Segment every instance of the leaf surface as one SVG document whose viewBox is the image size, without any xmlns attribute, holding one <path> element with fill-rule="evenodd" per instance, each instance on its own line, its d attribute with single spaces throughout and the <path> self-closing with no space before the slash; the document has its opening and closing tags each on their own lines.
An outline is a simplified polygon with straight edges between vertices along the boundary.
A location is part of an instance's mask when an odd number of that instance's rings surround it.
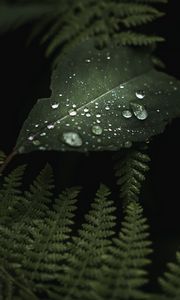
<svg viewBox="0 0 180 300">
<path fill-rule="evenodd" d="M 180 82 L 174 78 L 164 73 L 157 71 L 153 68 L 150 51 L 140 49 L 113 45 L 109 49 L 99 50 L 95 49 L 93 41 L 90 40 L 83 43 L 69 52 L 59 64 L 54 72 L 52 76 L 51 87 L 52 93 L 50 99 L 40 99 L 33 108 L 24 124 L 17 141 L 16 150 L 21 153 L 37 150 L 46 150 L 79 151 L 83 152 L 87 151 L 118 150 L 124 147 L 131 147 L 132 143 L 145 141 L 151 137 L 162 132 L 168 122 L 180 115 Z"/>
</svg>

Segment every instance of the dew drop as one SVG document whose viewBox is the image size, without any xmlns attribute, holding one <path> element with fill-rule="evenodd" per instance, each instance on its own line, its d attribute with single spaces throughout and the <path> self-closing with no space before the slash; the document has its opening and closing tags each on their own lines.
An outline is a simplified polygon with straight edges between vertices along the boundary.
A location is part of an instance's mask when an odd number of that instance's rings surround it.
<svg viewBox="0 0 180 300">
<path fill-rule="evenodd" d="M 50 124 L 48 125 L 47 126 L 48 129 L 53 129 L 55 127 L 54 124 Z"/>
<path fill-rule="evenodd" d="M 105 110 L 110 110 L 110 108 L 111 107 L 107 106 L 106 105 Z"/>
<path fill-rule="evenodd" d="M 29 141 L 32 141 L 34 138 L 33 134 L 32 136 L 31 134 L 28 138 Z"/>
<path fill-rule="evenodd" d="M 35 127 L 38 128 L 39 126 L 39 124 L 36 124 Z"/>
<path fill-rule="evenodd" d="M 96 135 L 101 135 L 103 131 L 101 127 L 98 125 L 94 125 L 92 128 L 92 132 Z"/>
<path fill-rule="evenodd" d="M 59 107 L 59 103 L 55 103 L 50 106 L 54 109 L 55 109 Z"/>
<path fill-rule="evenodd" d="M 46 150 L 46 147 L 42 146 L 41 147 L 40 145 L 39 150 L 44 151 Z"/>
<path fill-rule="evenodd" d="M 145 92 L 143 90 L 139 90 L 135 93 L 137 98 L 139 99 L 143 99 L 145 96 Z"/>
<path fill-rule="evenodd" d="M 101 117 L 101 114 L 96 114 L 96 117 L 99 118 Z"/>
<path fill-rule="evenodd" d="M 46 134 L 47 133 L 43 132 L 39 135 L 42 136 L 46 136 Z"/>
<path fill-rule="evenodd" d="M 63 133 L 63 141 L 68 145 L 74 147 L 78 147 L 82 146 L 83 143 L 81 138 L 79 134 L 74 132 L 65 132 L 67 133 Z"/>
<path fill-rule="evenodd" d="M 70 116 L 76 116 L 77 113 L 76 110 L 72 109 L 70 110 L 68 111 L 70 112 L 68 112 Z"/>
<path fill-rule="evenodd" d="M 123 117 L 127 118 L 131 118 L 132 116 L 132 115 L 131 111 L 127 110 L 124 110 L 122 113 Z"/>
<path fill-rule="evenodd" d="M 59 96 L 62 97 L 62 94 L 60 92 Z"/>
<path fill-rule="evenodd" d="M 84 112 L 88 112 L 90 110 L 88 108 L 84 108 Z"/>
<path fill-rule="evenodd" d="M 34 140 L 33 143 L 33 145 L 38 146 L 40 145 L 40 141 L 38 140 Z"/>
<path fill-rule="evenodd" d="M 90 63 L 92 61 L 90 59 L 86 59 L 85 62 Z"/>
<path fill-rule="evenodd" d="M 120 85 L 120 88 L 123 89 L 124 87 L 124 85 Z"/>
<path fill-rule="evenodd" d="M 136 103 L 130 103 L 130 104 L 132 108 L 133 112 L 137 119 L 141 120 L 145 120 L 148 116 L 148 114 L 144 106 Z"/>
<path fill-rule="evenodd" d="M 91 117 L 91 114 L 90 113 L 86 113 L 86 117 Z"/>
</svg>

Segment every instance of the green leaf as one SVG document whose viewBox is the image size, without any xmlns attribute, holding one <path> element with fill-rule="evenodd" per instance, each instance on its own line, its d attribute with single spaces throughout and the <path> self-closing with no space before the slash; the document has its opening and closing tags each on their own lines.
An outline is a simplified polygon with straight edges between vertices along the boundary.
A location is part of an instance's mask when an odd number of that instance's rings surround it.
<svg viewBox="0 0 180 300">
<path fill-rule="evenodd" d="M 83 43 L 64 56 L 64 58 L 53 73 L 51 85 L 52 93 L 50 99 L 40 99 L 33 108 L 24 124 L 17 141 L 16 152 L 23 153 L 38 150 L 84 151 L 115 150 L 125 147 L 131 147 L 132 143 L 145 141 L 152 136 L 163 132 L 166 124 L 176 117 L 180 115 L 180 82 L 174 78 L 164 73 L 155 70 L 153 66 L 150 51 L 122 46 L 117 46 L 113 45 L 103 50 L 99 50 L 95 49 L 93 40 L 90 40 Z"/>
</svg>

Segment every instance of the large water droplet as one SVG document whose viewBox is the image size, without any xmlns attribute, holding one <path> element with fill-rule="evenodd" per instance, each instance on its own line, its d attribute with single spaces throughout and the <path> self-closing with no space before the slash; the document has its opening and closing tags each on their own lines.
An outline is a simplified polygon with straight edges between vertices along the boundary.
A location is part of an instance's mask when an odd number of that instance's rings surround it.
<svg viewBox="0 0 180 300">
<path fill-rule="evenodd" d="M 101 127 L 98 125 L 94 125 L 92 128 L 92 132 L 96 135 L 101 135 L 103 131 Z"/>
<path fill-rule="evenodd" d="M 72 109 L 70 110 L 68 111 L 70 112 L 68 112 L 70 116 L 75 116 L 77 114 L 76 110 Z"/>
<path fill-rule="evenodd" d="M 145 92 L 142 90 L 138 90 L 136 93 L 136 97 L 139 99 L 143 99 L 145 96 Z"/>
<path fill-rule="evenodd" d="M 137 119 L 141 120 L 145 120 L 148 116 L 148 114 L 144 106 L 136 103 L 130 103 L 130 104 L 132 108 L 133 112 Z"/>
<path fill-rule="evenodd" d="M 54 124 L 50 124 L 48 125 L 47 126 L 48 129 L 52 129 L 56 126 Z"/>
<path fill-rule="evenodd" d="M 83 142 L 79 134 L 74 132 L 67 132 L 63 133 L 63 141 L 68 145 L 74 147 L 78 147 L 82 146 Z"/>
<path fill-rule="evenodd" d="M 55 109 L 59 107 L 59 103 L 54 103 L 50 106 L 54 109 Z"/>
<path fill-rule="evenodd" d="M 131 118 L 132 116 L 132 115 L 131 111 L 127 110 L 124 110 L 122 113 L 123 117 L 127 118 Z"/>
</svg>

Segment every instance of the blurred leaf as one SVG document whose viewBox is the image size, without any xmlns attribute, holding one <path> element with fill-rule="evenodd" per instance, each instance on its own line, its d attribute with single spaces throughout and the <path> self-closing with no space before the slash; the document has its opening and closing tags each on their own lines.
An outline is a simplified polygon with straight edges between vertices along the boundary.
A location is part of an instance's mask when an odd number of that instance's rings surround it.
<svg viewBox="0 0 180 300">
<path fill-rule="evenodd" d="M 93 47 L 93 41 L 86 41 L 66 55 L 53 73 L 51 86 L 52 94 L 49 99 L 40 99 L 32 110 L 21 131 L 17 141 L 16 150 L 21 153 L 37 150 L 87 151 L 112 150 L 117 150 L 123 147 L 131 147 L 132 143 L 145 141 L 152 136 L 163 132 L 166 124 L 176 117 L 180 115 L 180 82 L 172 77 L 161 72 L 156 71 L 153 67 L 150 52 L 138 48 L 134 48 L 113 46 L 100 51 Z"/>
</svg>

